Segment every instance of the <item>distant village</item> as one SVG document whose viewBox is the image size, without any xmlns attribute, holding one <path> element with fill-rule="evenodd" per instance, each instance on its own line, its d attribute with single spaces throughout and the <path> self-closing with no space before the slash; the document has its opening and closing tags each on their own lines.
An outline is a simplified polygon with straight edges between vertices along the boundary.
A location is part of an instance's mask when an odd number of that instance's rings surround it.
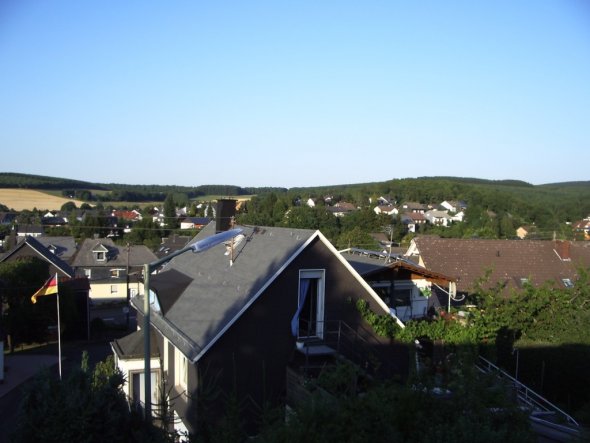
<svg viewBox="0 0 590 443">
<path fill-rule="evenodd" d="M 130 333 L 111 342 L 115 362 L 127 380 L 123 389 L 131 404 L 145 405 L 148 395 L 156 405 L 159 385 L 164 383 L 172 389 L 169 406 L 174 413 L 173 429 L 185 435 L 196 432 L 200 414 L 191 399 L 198 394 L 200 383 L 209 376 L 222 390 L 237 386 L 240 397 L 249 399 L 244 418 L 248 426 L 255 424 L 254 406 L 268 401 L 293 407 L 301 400 L 302 373 L 308 375 L 340 356 L 376 378 L 407 377 L 411 367 L 407 351 L 372 333 L 358 306 L 366 306 L 373 312 L 392 319 L 398 329 L 409 321 L 432 318 L 442 313 L 465 312 L 468 299 L 485 273 L 487 286 L 508 295 L 531 286 L 550 284 L 561 289 L 574 288 L 582 270 L 590 268 L 590 241 L 526 240 L 535 227 L 519 226 L 514 239 L 462 239 L 420 235 L 420 227 L 426 223 L 444 227 L 463 222 L 467 203 L 459 201 L 444 201 L 435 207 L 414 202 L 395 203 L 382 196 L 372 205 L 375 214 L 399 217 L 409 232 L 417 234 L 404 248 L 391 242 L 385 233 L 373 233 L 381 248 L 374 250 L 351 247 L 338 251 L 320 231 L 282 227 L 240 226 L 237 201 L 225 198 L 203 210 L 205 217 L 188 216 L 188 207 L 176 209 L 178 231 L 163 239 L 155 251 L 143 245 L 118 244 L 118 231 L 129 232 L 146 216 L 163 228 L 169 224 L 161 207 L 142 212 L 135 210 L 113 210 L 107 218 L 108 235 L 78 240 L 71 236 L 46 236 L 46 229 L 67 226 L 72 215 L 80 221 L 92 214 L 94 209 L 43 212 L 39 224 L 16 224 L 18 213 L 0 213 L 0 223 L 11 228 L 1 240 L 0 264 L 33 257 L 47 263 L 48 276 L 56 275 L 87 303 L 77 303 L 77 315 L 86 321 L 79 334 L 89 340 L 95 327 L 123 327 Z M 153 380 L 148 394 L 145 390 L 145 347 L 146 290 L 144 286 L 146 265 L 150 270 L 150 366 Z M 201 253 L 176 254 L 224 232 L 236 233 Z M 347 202 L 332 202 L 328 196 L 323 202 L 335 217 L 345 217 L 360 208 Z M 590 217 L 571 224 L 572 229 L 590 240 Z M 300 205 L 316 206 L 318 200 L 299 201 Z M 123 306 L 116 315 L 104 308 Z M 220 411 L 222 407 L 214 402 L 209 412 Z M 264 380 L 255 375 L 264 370 Z"/>
</svg>

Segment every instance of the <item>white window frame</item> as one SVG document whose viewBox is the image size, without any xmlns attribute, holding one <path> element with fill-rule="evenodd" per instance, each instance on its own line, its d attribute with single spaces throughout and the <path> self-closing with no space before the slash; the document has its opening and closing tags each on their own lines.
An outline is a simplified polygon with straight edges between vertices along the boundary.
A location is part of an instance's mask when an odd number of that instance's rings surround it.
<svg viewBox="0 0 590 443">
<path fill-rule="evenodd" d="M 169 348 L 169 343 L 167 338 L 163 336 L 163 369 L 164 373 L 168 373 L 168 368 Z"/>
<path fill-rule="evenodd" d="M 318 287 L 317 288 L 317 302 L 316 323 L 317 321 L 316 330 L 316 336 L 321 339 L 323 339 L 324 333 L 324 316 L 325 294 L 325 283 L 326 279 L 325 276 L 326 272 L 325 269 L 303 269 L 299 271 L 298 295 L 300 293 L 301 279 L 313 279 L 317 280 Z M 299 338 L 306 338 L 300 335 Z"/>
<path fill-rule="evenodd" d="M 188 389 L 187 388 L 188 374 L 188 360 L 184 354 L 179 350 L 175 346 L 174 351 L 175 360 L 174 363 L 174 385 L 184 390 Z"/>
</svg>

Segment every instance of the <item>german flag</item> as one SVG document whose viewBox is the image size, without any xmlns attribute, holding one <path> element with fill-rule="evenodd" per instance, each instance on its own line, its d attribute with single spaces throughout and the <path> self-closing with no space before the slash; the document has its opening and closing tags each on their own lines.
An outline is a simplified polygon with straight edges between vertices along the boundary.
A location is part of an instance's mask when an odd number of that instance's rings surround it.
<svg viewBox="0 0 590 443">
<path fill-rule="evenodd" d="M 58 293 L 58 279 L 56 274 L 55 276 L 50 278 L 31 298 L 32 303 L 35 304 L 37 300 L 36 299 L 37 297 L 49 295 Z"/>
</svg>

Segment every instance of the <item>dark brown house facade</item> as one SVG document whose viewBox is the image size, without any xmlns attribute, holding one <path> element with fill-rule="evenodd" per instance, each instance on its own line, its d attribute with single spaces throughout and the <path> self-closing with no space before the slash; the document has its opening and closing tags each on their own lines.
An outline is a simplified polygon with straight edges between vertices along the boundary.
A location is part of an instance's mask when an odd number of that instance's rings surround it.
<svg viewBox="0 0 590 443">
<path fill-rule="evenodd" d="M 282 228 L 243 227 L 243 233 L 230 244 L 217 246 L 202 254 L 179 256 L 153 278 L 152 290 L 156 295 L 151 317 L 159 351 L 157 383 L 170 389 L 169 400 L 178 429 L 198 433 L 203 423 L 213 423 L 224 415 L 229 399 L 237 401 L 244 421 L 253 432 L 264 407 L 283 407 L 288 403 L 287 374 L 305 372 L 312 362 L 336 354 L 380 377 L 405 376 L 407 367 L 407 349 L 374 336 L 356 308 L 356 301 L 363 298 L 377 314 L 390 315 L 388 306 L 319 231 Z M 209 225 L 195 237 L 195 241 L 214 234 L 213 226 Z M 143 296 L 133 301 L 141 316 Z M 368 358 L 369 353 L 379 358 L 379 364 Z M 117 355 L 118 361 L 125 361 L 126 355 Z"/>
</svg>

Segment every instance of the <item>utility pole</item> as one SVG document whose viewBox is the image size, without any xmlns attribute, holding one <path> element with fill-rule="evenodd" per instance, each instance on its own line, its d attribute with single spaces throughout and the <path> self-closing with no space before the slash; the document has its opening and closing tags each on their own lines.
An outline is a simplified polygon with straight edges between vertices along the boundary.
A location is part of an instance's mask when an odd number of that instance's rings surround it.
<svg viewBox="0 0 590 443">
<path fill-rule="evenodd" d="M 129 263 L 130 245 L 131 244 L 127 243 L 126 248 L 126 302 L 127 300 L 126 307 L 126 328 L 128 332 L 130 325 L 130 300 L 129 277 L 129 273 L 130 267 Z"/>
</svg>

